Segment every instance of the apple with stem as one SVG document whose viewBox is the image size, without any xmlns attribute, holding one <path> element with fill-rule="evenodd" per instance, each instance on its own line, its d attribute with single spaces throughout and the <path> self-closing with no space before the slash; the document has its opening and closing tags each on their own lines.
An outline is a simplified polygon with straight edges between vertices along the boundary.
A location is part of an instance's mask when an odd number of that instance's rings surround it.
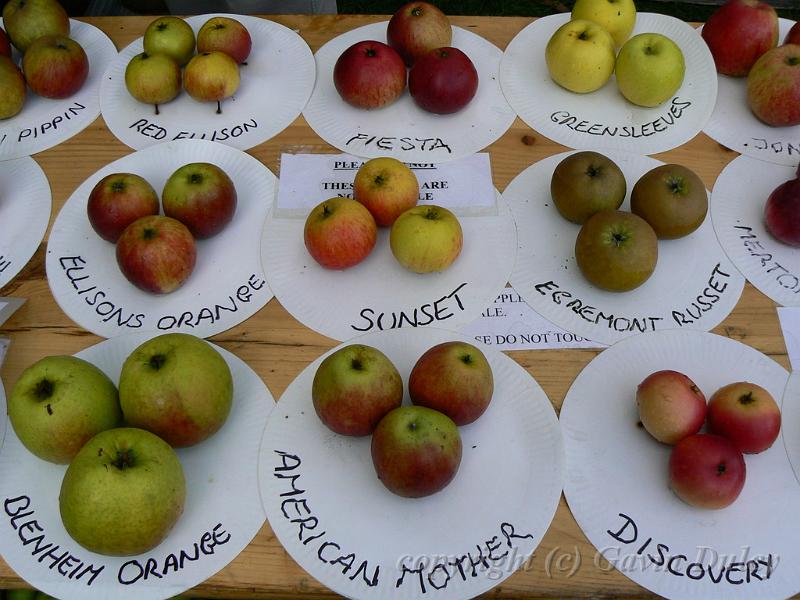
<svg viewBox="0 0 800 600">
<path fill-rule="evenodd" d="M 308 215 L 304 228 L 304 243 L 310 255 L 322 266 L 329 269 L 345 269 L 357 265 L 369 255 L 374 247 L 377 239 L 377 226 L 374 218 L 367 208 L 356 200 L 344 197 L 339 197 L 326 200 L 317 205 Z"/>
<path fill-rule="evenodd" d="M 557 29 L 550 38 L 545 49 L 545 58 L 547 69 L 553 81 L 563 88 L 576 93 L 589 93 L 601 88 L 609 81 L 614 70 L 616 57 L 614 40 L 609 32 L 602 26 L 592 21 L 579 19 L 569 21 Z"/>
<path fill-rule="evenodd" d="M 680 499 L 695 507 L 710 509 L 720 509 L 728 506 L 736 500 L 744 486 L 746 475 L 746 466 L 742 453 L 733 442 L 722 436 L 698 433 L 684 438 L 673 447 L 669 461 L 669 485 Z"/>
<path fill-rule="evenodd" d="M 148 181 L 138 175 L 130 173 L 113 173 L 102 178 L 93 188 L 89 195 L 87 206 L 87 214 L 92 227 L 98 235 L 109 242 L 116 243 L 125 228 L 139 218 L 158 214 L 160 209 L 159 197 Z"/>
<path fill-rule="evenodd" d="M 658 441 L 667 444 L 674 445 L 687 436 L 697 433 L 703 426 L 707 411 L 707 406 L 705 396 L 695 383 L 685 374 L 672 370 L 660 370 L 649 375 L 637 386 L 636 399 L 640 421 L 648 433 Z"/>
<path fill-rule="evenodd" d="M 156 115 L 160 114 L 159 106 L 171 101 L 180 94 L 182 83 L 182 75 L 180 66 L 173 58 L 165 54 L 157 54 L 153 55 L 143 52 L 133 57 L 126 67 L 124 78 L 127 90 L 135 99 L 146 104 L 153 104 Z"/>
<path fill-rule="evenodd" d="M 70 21 L 67 13 L 57 0 L 9 0 L 2 9 L 3 24 L 10 41 L 23 55 L 29 46 L 38 38 L 51 35 L 68 36 L 70 32 Z"/>
<path fill-rule="evenodd" d="M 193 56 L 195 49 L 195 34 L 191 27 L 181 17 L 171 16 L 163 16 L 151 22 L 146 29 L 143 39 L 143 51 L 150 55 L 165 54 L 177 62 L 180 67 L 185 66 Z"/>
<path fill-rule="evenodd" d="M 29 45 L 22 58 L 22 69 L 28 85 L 33 92 L 43 97 L 54 99 L 62 99 L 73 95 L 84 85 L 89 73 L 89 63 L 87 55 L 79 43 L 65 36 L 46 36 L 37 39 Z"/>
<path fill-rule="evenodd" d="M 228 17 L 218 16 L 210 19 L 203 24 L 197 35 L 197 53 L 220 51 L 230 56 L 239 64 L 245 64 L 252 48 L 252 39 L 247 29 L 238 20 Z"/>
<path fill-rule="evenodd" d="M 447 47 L 451 45 L 452 37 L 452 27 L 448 18 L 439 8 L 430 3 L 422 1 L 406 3 L 396 11 L 388 23 L 386 35 L 388 44 L 397 51 L 409 67 L 413 65 L 418 58 L 437 48 Z"/>
<path fill-rule="evenodd" d="M 463 244 L 463 232 L 458 218 L 448 209 L 434 205 L 420 205 L 407 210 L 396 219 L 390 230 L 390 246 L 392 253 L 401 265 L 416 273 L 440 272 L 450 267 L 460 255 Z"/>
<path fill-rule="evenodd" d="M 387 157 L 378 157 L 367 161 L 358 169 L 353 182 L 353 191 L 354 199 L 360 202 L 368 209 L 375 219 L 377 225 L 383 227 L 391 226 L 399 215 L 417 204 L 419 196 L 419 184 L 416 176 L 410 168 L 395 158 Z"/>
<path fill-rule="evenodd" d="M 200 162 L 185 164 L 171 174 L 162 190 L 162 202 L 165 215 L 176 219 L 186 225 L 196 239 L 205 239 L 218 233 L 230 223 L 235 213 L 237 205 L 237 193 L 234 183 L 223 169 L 212 163 Z"/>
<path fill-rule="evenodd" d="M 750 382 L 737 382 L 726 385 L 715 392 L 709 401 L 708 412 L 708 423 L 710 431 L 728 438 L 744 453 L 758 453 L 770 448 L 779 435 L 781 424 L 781 414 L 780 409 L 771 394 L 761 386 Z"/>
<path fill-rule="evenodd" d="M 193 99 L 202 102 L 217 102 L 217 114 L 222 114 L 221 101 L 234 95 L 238 89 L 240 84 L 239 67 L 235 60 L 225 53 L 218 51 L 211 51 L 195 55 L 184 68 L 183 82 L 184 88 Z"/>
<path fill-rule="evenodd" d="M 399 98 L 406 86 L 406 66 L 401 56 L 391 47 L 379 41 L 368 40 L 358 42 L 346 49 L 336 61 L 333 72 L 333 80 L 335 88 L 343 100 L 354 107 L 366 109 L 375 109 L 389 105 Z"/>
<path fill-rule="evenodd" d="M 444 47 L 433 50 L 417 59 L 409 72 L 408 85 L 410 94 L 417 105 L 424 110 L 438 114 L 451 114 L 464 108 L 473 98 L 477 92 L 479 81 L 477 70 L 468 56 L 458 48 Z"/>
</svg>

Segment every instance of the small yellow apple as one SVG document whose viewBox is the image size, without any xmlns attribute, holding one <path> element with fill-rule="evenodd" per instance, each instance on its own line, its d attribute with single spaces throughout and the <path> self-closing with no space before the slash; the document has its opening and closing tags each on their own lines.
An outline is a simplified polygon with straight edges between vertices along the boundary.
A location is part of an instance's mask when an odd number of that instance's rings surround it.
<svg viewBox="0 0 800 600">
<path fill-rule="evenodd" d="M 545 49 L 545 59 L 551 78 L 559 85 L 570 91 L 578 93 L 587 93 L 592 92 L 604 86 L 614 72 L 615 60 L 614 40 L 604 27 L 588 20 L 572 20 L 563 25 L 552 35 Z"/>
<path fill-rule="evenodd" d="M 571 15 L 572 20 L 583 19 L 592 21 L 601 25 L 609 32 L 614 40 L 616 47 L 620 47 L 629 37 L 634 27 L 636 20 L 636 8 L 633 0 L 576 0 Z"/>
</svg>

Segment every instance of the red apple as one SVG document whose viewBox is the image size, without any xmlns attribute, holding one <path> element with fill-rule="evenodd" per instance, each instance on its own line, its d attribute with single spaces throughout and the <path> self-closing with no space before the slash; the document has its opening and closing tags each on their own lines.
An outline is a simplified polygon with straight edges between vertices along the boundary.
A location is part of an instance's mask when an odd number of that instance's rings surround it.
<svg viewBox="0 0 800 600">
<path fill-rule="evenodd" d="M 195 241 L 187 227 L 175 219 L 166 216 L 154 215 L 140 218 L 125 229 L 117 242 L 116 251 L 117 262 L 122 272 L 129 281 L 137 287 L 148 292 L 160 294 L 172 292 L 181 286 L 191 274 L 196 260 Z"/>
<path fill-rule="evenodd" d="M 198 53 L 214 51 L 220 51 L 230 56 L 239 64 L 244 64 L 250 53 L 252 44 L 251 37 L 247 29 L 238 21 L 229 17 L 217 16 L 206 21 L 200 29 L 197 35 L 197 49 Z"/>
<path fill-rule="evenodd" d="M 183 79 L 183 87 L 191 97 L 200 102 L 217 102 L 216 114 L 222 114 L 221 101 L 234 95 L 238 89 L 240 82 L 239 67 L 235 60 L 225 53 L 217 51 L 199 53 L 191 58 L 184 68 Z"/>
<path fill-rule="evenodd" d="M 353 188 L 353 194 L 355 199 L 365 205 L 375 219 L 378 226 L 386 227 L 392 225 L 399 215 L 417 204 L 419 197 L 419 184 L 416 176 L 412 170 L 397 159 L 388 157 L 379 157 L 367 161 L 359 168 L 354 179 Z"/>
<path fill-rule="evenodd" d="M 372 40 L 358 42 L 345 50 L 335 63 L 333 74 L 333 79 L 336 90 L 345 101 L 358 108 L 373 109 L 391 104 L 401 95 L 406 85 L 406 66 L 397 51 L 385 44 Z"/>
<path fill-rule="evenodd" d="M 457 48 L 444 47 L 436 49 L 417 59 L 409 74 L 409 91 L 418 106 L 427 111 L 439 114 L 449 114 L 459 111 L 471 101 L 478 89 L 478 74 L 472 62 L 467 55 Z"/>
<path fill-rule="evenodd" d="M 178 220 L 188 227 L 194 237 L 198 239 L 205 239 L 218 233 L 232 220 L 237 206 L 237 193 L 233 182 L 221 168 L 212 163 L 188 163 L 175 171 L 168 179 L 162 192 L 162 202 L 165 215 Z"/>
<path fill-rule="evenodd" d="M 648 375 L 638 386 L 636 396 L 640 420 L 646 431 L 657 440 L 667 444 L 674 445 L 687 436 L 697 433 L 704 424 L 707 408 L 705 396 L 692 380 L 684 374 L 673 370 L 661 370 Z"/>
<path fill-rule="evenodd" d="M 377 237 L 377 226 L 369 210 L 356 200 L 344 197 L 336 197 L 322 202 L 311 211 L 307 218 L 304 229 L 304 242 L 309 253 L 321 266 L 331 269 L 343 269 L 356 265 L 367 257 L 374 247 Z"/>
<path fill-rule="evenodd" d="M 765 225 L 770 234 L 779 241 L 792 246 L 800 247 L 800 166 L 796 177 L 779 185 L 768 197 L 765 207 Z"/>
<path fill-rule="evenodd" d="M 696 434 L 685 438 L 672 448 L 669 464 L 669 476 L 670 486 L 679 498 L 693 506 L 710 509 L 719 509 L 730 505 L 739 495 L 745 483 L 746 467 L 743 455 L 731 441 L 720 435 Z"/>
<path fill-rule="evenodd" d="M 389 358 L 376 348 L 361 344 L 350 344 L 339 349 L 326 357 L 319 365 L 313 379 L 311 396 L 316 413 L 324 424 L 335 433 L 353 436 L 363 436 L 371 434 L 384 415 L 401 405 L 403 397 L 403 384 L 401 376 Z"/>
<path fill-rule="evenodd" d="M 89 64 L 87 56 L 80 44 L 66 36 L 47 36 L 35 40 L 28 48 L 23 56 L 22 67 L 28 85 L 32 91 L 41 96 L 53 99 L 67 98 L 77 92 L 88 78 Z"/>
<path fill-rule="evenodd" d="M 127 173 L 114 173 L 103 178 L 94 187 L 90 193 L 87 205 L 88 218 L 94 230 L 105 240 L 115 244 L 126 227 L 141 217 L 159 214 L 160 207 L 158 195 L 149 183 L 143 178 L 135 174 Z"/>
<path fill-rule="evenodd" d="M 784 39 L 783 44 L 800 44 L 800 21 L 797 21 L 791 28 Z"/>
<path fill-rule="evenodd" d="M 753 113 L 763 122 L 772 126 L 787 126 L 800 124 L 800 45 L 788 44 L 773 49 L 764 54 L 753 66 L 747 78 L 747 102 Z"/>
<path fill-rule="evenodd" d="M 457 426 L 466 425 L 473 422 L 485 412 L 493 396 L 493 375 L 492 370 L 484 354 L 472 344 L 461 341 L 452 341 L 439 344 L 427 350 L 416 362 L 409 377 L 408 385 L 410 398 L 413 404 L 438 410 L 452 419 Z"/>
<path fill-rule="evenodd" d="M 746 76 L 757 59 L 766 52 L 777 45 L 779 32 L 777 13 L 774 8 L 765 2 L 757 0 L 729 0 L 709 17 L 702 30 L 702 36 L 709 48 L 716 64 L 717 71 L 722 74 L 737 77 Z"/>
<path fill-rule="evenodd" d="M 12 57 L 12 52 L 10 42 L 8 37 L 5 31 L 0 27 L 0 55 L 10 58 Z"/>
<path fill-rule="evenodd" d="M 710 431 L 730 439 L 743 453 L 758 453 L 770 448 L 780 433 L 781 415 L 779 407 L 769 392 L 756 384 L 748 382 L 736 382 L 720 388 L 710 399 L 708 409 L 708 423 Z"/>
<path fill-rule="evenodd" d="M 439 8 L 427 2 L 419 1 L 406 4 L 396 11 L 388 23 L 386 35 L 388 44 L 397 50 L 408 66 L 412 66 L 417 59 L 433 49 L 450 46 L 452 39 L 452 29 L 449 19 Z"/>
</svg>

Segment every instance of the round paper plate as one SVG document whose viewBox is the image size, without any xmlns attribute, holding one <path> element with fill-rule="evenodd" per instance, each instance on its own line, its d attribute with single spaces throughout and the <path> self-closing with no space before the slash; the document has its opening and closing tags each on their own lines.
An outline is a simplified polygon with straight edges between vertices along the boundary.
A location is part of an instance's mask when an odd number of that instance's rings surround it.
<svg viewBox="0 0 800 600">
<path fill-rule="evenodd" d="M 41 97 L 28 90 L 24 106 L 21 112 L 12 118 L 0 121 L 0 161 L 31 155 L 53 147 L 77 134 L 94 121 L 100 113 L 98 94 L 103 74 L 117 55 L 117 50 L 106 34 L 92 25 L 70 19 L 70 36 L 82 46 L 87 55 L 90 67 L 88 78 L 79 91 L 65 99 L 50 99 Z"/>
<path fill-rule="evenodd" d="M 346 270 L 330 270 L 319 265 L 306 250 L 303 240 L 305 218 L 268 216 L 261 245 L 262 261 L 271 288 L 282 305 L 297 319 L 312 329 L 334 339 L 344 340 L 369 331 L 433 325 L 455 329 L 471 321 L 490 305 L 506 285 L 513 264 L 516 245 L 516 231 L 510 211 L 498 193 L 498 215 L 458 216 L 463 232 L 464 244 L 461 254 L 449 268 L 440 273 L 417 274 L 404 269 L 391 253 L 388 228 L 379 228 L 377 241 L 371 254 L 359 264 Z"/>
<path fill-rule="evenodd" d="M 329 431 L 317 417 L 311 401 L 311 382 L 322 357 L 308 366 L 286 390 L 269 419 L 259 453 L 259 480 L 263 502 L 271 527 L 291 556 L 313 577 L 336 592 L 352 599 L 470 598 L 489 590 L 515 571 L 536 548 L 553 518 L 561 493 L 563 454 L 561 435 L 553 407 L 535 380 L 520 365 L 496 350 L 482 348 L 494 372 L 494 396 L 487 410 L 476 422 L 460 428 L 463 452 L 460 468 L 452 482 L 440 492 L 424 498 L 410 499 L 394 495 L 377 480 L 370 456 L 370 437 L 344 437 Z M 373 333 L 353 340 L 376 347 L 390 357 L 406 383 L 413 364 L 431 345 L 455 339 L 474 341 L 454 333 L 433 329 Z"/>
<path fill-rule="evenodd" d="M 49 238 L 46 261 L 48 280 L 55 299 L 67 315 L 84 328 L 102 337 L 113 337 L 132 330 L 151 331 L 180 331 L 206 337 L 225 331 L 252 316 L 273 297 L 261 267 L 258 243 L 277 180 L 262 163 L 241 151 L 222 144 L 198 140 L 184 140 L 161 144 L 129 155 L 111 163 L 84 181 L 69 198 L 56 219 Z M 147 179 L 159 195 L 168 177 L 180 166 L 194 162 L 210 162 L 222 168 L 234 182 L 239 202 L 233 220 L 217 235 L 197 242 L 197 261 L 194 271 L 184 285 L 170 294 L 158 295 L 139 290 L 124 277 L 116 262 L 115 246 L 99 237 L 89 224 L 86 209 L 89 194 L 96 183 L 106 175 L 119 172 L 134 172 Z"/>
<path fill-rule="evenodd" d="M 12 280 L 24 267 L 36 251 L 43 237 L 49 222 L 51 207 L 51 192 L 48 180 L 39 165 L 29 156 L 13 160 L 0 161 L 0 289 Z"/>
<path fill-rule="evenodd" d="M 549 157 L 527 168 L 510 183 L 503 195 L 511 207 L 517 224 L 519 245 L 510 283 L 533 309 L 557 325 L 582 337 L 606 344 L 611 344 L 631 335 L 647 331 L 675 328 L 709 330 L 723 321 L 736 305 L 744 286 L 744 279 L 725 255 L 717 240 L 709 217 L 693 234 L 677 240 L 658 240 L 658 264 L 650 278 L 638 288 L 622 293 L 604 291 L 590 284 L 581 273 L 574 258 L 574 244 L 581 227 L 562 218 L 551 200 L 550 186 L 553 170 L 571 151 Z M 614 151 L 604 151 L 606 155 L 619 165 L 627 181 L 628 195 L 620 209 L 629 210 L 630 192 L 642 174 L 664 163 L 648 157 Z"/>
<path fill-rule="evenodd" d="M 738 78 L 718 75 L 718 96 L 713 113 L 703 129 L 707 135 L 725 146 L 742 154 L 770 162 L 785 165 L 796 165 L 800 159 L 800 125 L 784 127 L 772 127 L 760 121 L 751 111 L 747 102 L 746 77 Z M 779 21 L 780 31 L 778 42 L 782 42 L 794 22 L 782 17 Z"/>
<path fill-rule="evenodd" d="M 238 357 L 216 346 L 231 369 L 234 381 L 234 397 L 232 410 L 224 426 L 214 435 L 196 446 L 177 450 L 186 478 L 187 494 L 184 512 L 166 539 L 154 549 L 142 555 L 126 557 L 103 556 L 84 549 L 67 535 L 60 518 L 58 496 L 66 466 L 49 463 L 37 458 L 24 447 L 10 426 L 0 458 L 0 491 L 3 501 L 2 524 L 5 534 L 0 537 L 0 552 L 11 568 L 31 585 L 58 598 L 141 600 L 171 597 L 203 582 L 227 565 L 246 547 L 263 525 L 265 517 L 260 501 L 254 462 L 267 417 L 274 405 L 273 399 L 261 379 Z M 153 334 L 136 333 L 104 341 L 77 354 L 102 369 L 116 383 L 123 363 L 132 351 Z"/>
<path fill-rule="evenodd" d="M 120 141 L 137 150 L 164 141 L 192 138 L 221 142 L 245 151 L 273 137 L 287 127 L 300 113 L 311 93 L 315 77 L 315 67 L 312 53 L 303 39 L 287 27 L 266 19 L 243 15 L 221 15 L 235 18 L 247 28 L 252 38 L 252 50 L 246 64 L 240 68 L 241 84 L 234 96 L 222 102 L 222 114 L 216 114 L 216 103 L 195 102 L 183 89 L 173 101 L 159 106 L 160 114 L 156 115 L 153 106 L 138 102 L 128 93 L 124 79 L 125 70 L 131 58 L 143 51 L 141 37 L 123 49 L 106 73 L 99 93 L 103 116 L 109 128 Z M 220 15 L 205 14 L 186 18 L 196 33 L 209 18 Z"/>
<path fill-rule="evenodd" d="M 792 371 L 783 393 L 781 406 L 782 416 L 782 434 L 785 447 L 791 464 L 798 482 L 800 482 L 800 371 Z"/>
<path fill-rule="evenodd" d="M 452 45 L 464 51 L 474 64 L 479 76 L 479 85 L 475 96 L 465 108 L 450 115 L 440 115 L 427 112 L 416 106 L 407 89 L 395 103 L 380 109 L 364 110 L 350 106 L 340 97 L 333 84 L 333 68 L 340 55 L 354 43 L 365 40 L 386 41 L 386 21 L 360 27 L 338 36 L 321 47 L 315 55 L 318 75 L 312 95 L 303 113 L 311 128 L 328 143 L 345 152 L 367 158 L 391 156 L 405 162 L 439 163 L 473 154 L 497 140 L 513 123 L 515 115 L 500 89 L 498 73 L 502 52 L 494 45 L 478 35 L 458 27 L 453 27 Z"/>
<path fill-rule="evenodd" d="M 580 373 L 566 396 L 560 415 L 566 450 L 565 494 L 575 520 L 598 551 L 628 578 L 663 597 L 685 599 L 786 598 L 800 591 L 800 581 L 794 568 L 800 556 L 794 533 L 800 526 L 798 512 L 786 509 L 800 503 L 800 490 L 780 440 L 763 453 L 745 456 L 747 472 L 744 488 L 733 504 L 721 510 L 698 509 L 683 502 L 667 487 L 670 446 L 658 443 L 642 428 L 637 427 L 636 386 L 648 375 L 656 370 L 673 369 L 687 374 L 709 398 L 720 386 L 737 381 L 751 381 L 764 387 L 778 400 L 789 374 L 772 360 L 744 344 L 709 333 L 673 330 L 639 335 L 623 341 L 602 352 Z"/>
<path fill-rule="evenodd" d="M 767 163 L 741 155 L 727 165 L 718 178 L 714 187 L 711 206 L 711 214 L 716 233 L 722 246 L 732 261 L 749 281 L 763 293 L 779 304 L 786 306 L 800 306 L 800 249 L 779 242 L 767 232 L 764 222 L 764 208 L 770 193 L 781 183 L 795 178 L 795 167 Z"/>
<path fill-rule="evenodd" d="M 637 106 L 627 101 L 618 91 L 614 75 L 603 88 L 588 94 L 571 93 L 551 80 L 545 61 L 545 48 L 552 34 L 562 25 L 570 20 L 569 12 L 537 19 L 521 31 L 508 45 L 501 64 L 500 77 L 503 91 L 514 110 L 531 127 L 555 141 L 572 148 L 587 149 L 618 149 L 650 154 L 670 150 L 688 141 L 701 131 L 712 112 L 717 94 L 716 73 L 713 59 L 705 43 L 691 26 L 673 17 L 651 13 L 639 13 L 632 35 L 649 32 L 660 33 L 672 39 L 684 53 L 686 68 L 683 84 L 673 97 L 657 107 L 651 108 Z"/>
</svg>

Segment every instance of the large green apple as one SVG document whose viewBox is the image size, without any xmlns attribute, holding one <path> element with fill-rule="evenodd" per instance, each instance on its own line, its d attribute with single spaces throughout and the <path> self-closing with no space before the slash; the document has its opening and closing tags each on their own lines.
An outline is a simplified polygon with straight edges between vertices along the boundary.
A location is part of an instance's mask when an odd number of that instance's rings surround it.
<svg viewBox="0 0 800 600">
<path fill-rule="evenodd" d="M 91 551 L 106 555 L 121 556 L 137 555 L 153 549 L 165 538 L 183 512 L 186 493 L 186 485 L 182 466 L 173 448 L 156 435 L 142 429 L 130 428 L 116 428 L 101 433 L 89 440 L 69 465 L 63 479 L 59 497 L 60 512 L 65 529 L 76 542 Z"/>
<path fill-rule="evenodd" d="M 616 63 L 616 80 L 619 90 L 625 98 L 634 104 L 646 107 L 655 107 L 672 97 L 682 85 L 685 73 L 685 63 L 683 54 L 678 45 L 666 36 L 656 33 L 643 33 L 630 38 L 620 49 Z"/>
<path fill-rule="evenodd" d="M 163 16 L 149 23 L 143 38 L 143 51 L 150 55 L 165 54 L 171 57 L 181 66 L 186 65 L 193 56 L 195 48 L 195 35 L 190 25 L 178 16 Z"/>
<path fill-rule="evenodd" d="M 119 426 L 122 417 L 116 388 L 111 380 L 101 370 L 85 360 L 71 356 L 50 356 L 42 359 L 25 369 L 13 387 L 8 399 L 8 414 L 15 432 L 25 447 L 42 460 L 63 464 L 70 462 L 84 444 L 97 433 Z"/>
<path fill-rule="evenodd" d="M 3 8 L 3 22 L 7 34 L 14 46 L 24 53 L 30 44 L 40 37 L 51 35 L 69 36 L 70 24 L 68 14 L 57 0 L 10 0 Z"/>
<path fill-rule="evenodd" d="M 439 272 L 448 268 L 459 256 L 463 243 L 463 233 L 460 223 L 455 215 L 446 208 L 433 205 L 420 205 L 407 210 L 398 217 L 393 224 L 390 233 L 390 247 L 393 254 L 400 264 L 412 271 L 419 273 Z"/>
<path fill-rule="evenodd" d="M 571 154 L 562 160 L 555 168 L 551 178 L 551 197 L 559 213 L 568 220 L 581 225 L 595 213 L 604 210 L 619 208 L 625 198 L 627 187 L 625 177 L 618 165 L 608 157 L 597 152 L 585 151 Z"/>
<path fill-rule="evenodd" d="M 233 394 L 233 379 L 226 361 L 210 344 L 193 335 L 181 333 L 169 333 L 152 338 L 135 349 L 123 364 L 119 382 L 120 402 L 126 423 L 155 433 L 174 447 L 191 446 L 209 437 L 223 425 L 231 409 Z"/>
<path fill-rule="evenodd" d="M 673 239 L 685 236 L 696 230 L 704 221 L 708 208 L 708 198 L 706 188 L 699 176 L 685 166 L 674 164 L 666 164 L 655 168 L 644 174 L 635 184 L 631 194 L 631 212 L 645 219 L 653 228 L 657 236 L 662 239 Z"/>
<path fill-rule="evenodd" d="M 547 44 L 545 51 L 546 64 L 551 77 L 557 84 L 572 92 L 581 93 L 589 93 L 603 87 L 610 78 L 615 69 L 615 45 L 611 34 L 600 25 L 588 20 L 579 19 L 570 21 L 560 27 L 551 37 Z"/>
<path fill-rule="evenodd" d="M 576 0 L 571 13 L 572 20 L 581 19 L 592 21 L 601 25 L 610 33 L 617 47 L 621 46 L 629 37 L 634 27 L 636 20 L 636 8 L 633 0 Z"/>
</svg>

